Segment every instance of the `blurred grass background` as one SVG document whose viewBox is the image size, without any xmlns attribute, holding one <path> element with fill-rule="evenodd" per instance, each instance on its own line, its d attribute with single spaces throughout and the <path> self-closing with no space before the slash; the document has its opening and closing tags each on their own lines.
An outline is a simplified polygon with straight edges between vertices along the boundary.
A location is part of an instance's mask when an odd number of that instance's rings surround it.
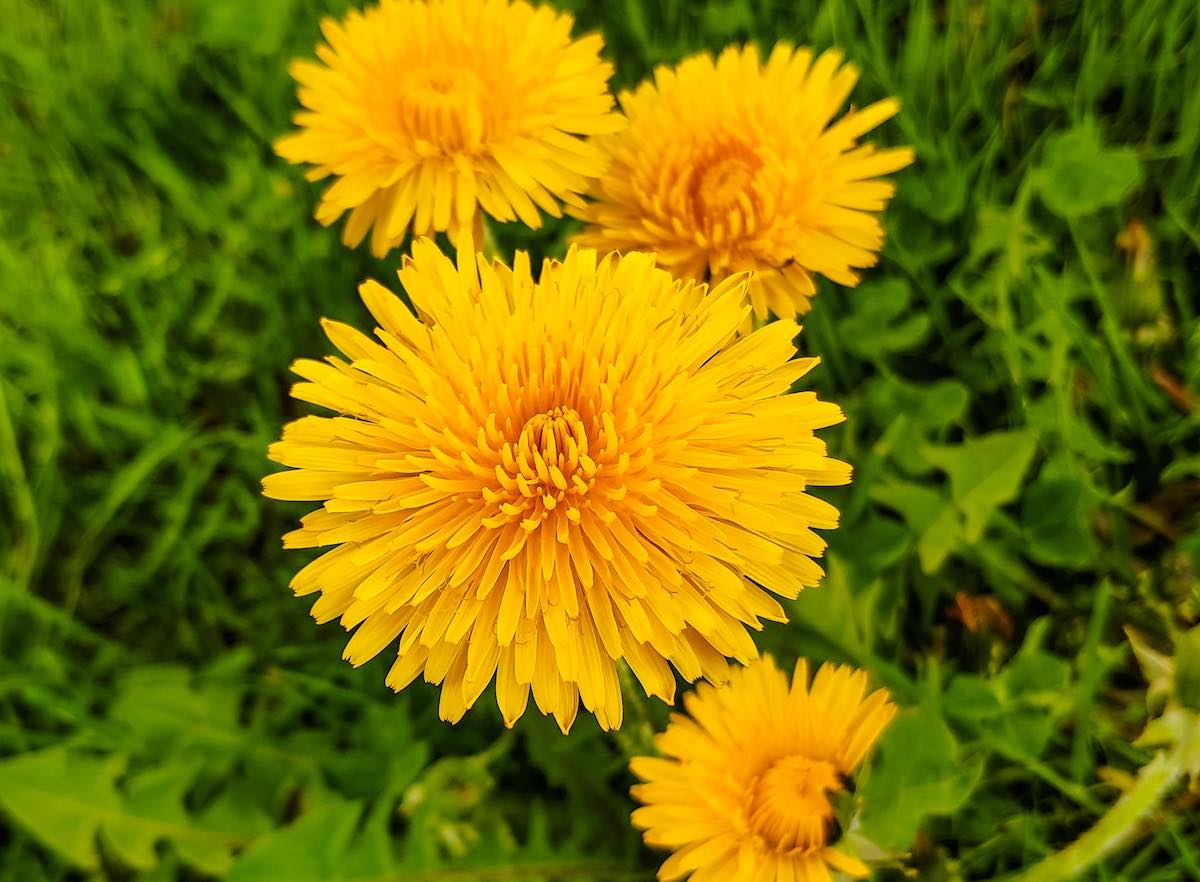
<svg viewBox="0 0 1200 882">
<path fill-rule="evenodd" d="M 296 104 L 286 62 L 312 53 L 320 15 L 345 9 L 343 0 L 0 0 L 0 682 L 0 880 L 60 880 L 650 880 L 658 861 L 629 827 L 622 739 L 603 737 L 583 715 L 569 739 L 532 713 L 507 735 L 487 698 L 456 728 L 437 722 L 435 689 L 418 684 L 396 698 L 383 685 L 386 658 L 356 673 L 338 659 L 345 636 L 335 624 L 317 628 L 286 587 L 302 556 L 282 553 L 279 538 L 302 510 L 259 498 L 266 446 L 284 421 L 308 411 L 286 398 L 288 362 L 328 351 L 316 321 L 322 314 L 368 326 L 353 289 L 366 275 L 390 281 L 400 256 L 374 261 L 310 219 L 318 191 L 270 151 Z M 1161 642 L 1200 618 L 1200 417 L 1200 89 L 1200 24 L 1193 0 L 789 0 L 573 0 L 581 29 L 603 29 L 621 88 L 693 51 L 745 40 L 837 45 L 863 70 L 856 104 L 895 93 L 905 108 L 879 138 L 916 146 L 918 163 L 901 174 L 882 263 L 855 292 L 826 286 L 807 320 L 801 346 L 825 359 L 814 384 L 850 414 L 829 442 L 857 471 L 853 487 L 829 495 L 843 510 L 824 585 L 792 603 L 793 625 L 768 627 L 759 643 L 788 661 L 801 654 L 862 664 L 906 706 L 858 791 L 866 806 L 860 830 L 888 853 L 877 879 L 988 880 L 1029 865 L 1090 826 L 1150 754 L 1130 745 L 1146 720 L 1144 690 L 1121 629 L 1128 625 Z M 1143 882 L 1200 879 L 1200 814 L 1184 792 L 1090 878 Z M 566 230 L 554 222 L 540 232 L 502 228 L 502 245 L 552 253 Z"/>
</svg>

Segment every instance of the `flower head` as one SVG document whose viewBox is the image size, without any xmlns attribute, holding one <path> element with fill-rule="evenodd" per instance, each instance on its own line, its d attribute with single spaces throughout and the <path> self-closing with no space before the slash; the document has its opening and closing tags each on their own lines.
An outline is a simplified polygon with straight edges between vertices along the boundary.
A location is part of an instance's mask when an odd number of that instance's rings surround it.
<svg viewBox="0 0 1200 882">
<path fill-rule="evenodd" d="M 850 777 L 896 712 L 884 689 L 865 695 L 867 680 L 864 672 L 827 664 L 819 670 L 810 688 L 807 661 L 798 662 L 791 684 L 769 657 L 734 674 L 728 686 L 717 688 L 704 684 L 684 699 L 690 718 L 677 715 L 655 742 L 665 758 L 635 757 L 630 768 L 644 783 L 634 786 L 632 795 L 645 805 L 633 813 L 634 824 L 644 830 L 646 844 L 674 850 L 657 875 L 665 882 L 691 875 L 692 882 L 725 882 L 731 880 L 830 882 L 830 868 L 858 877 L 868 875 L 862 862 L 833 848 L 838 830 L 834 798 L 847 789 Z"/>
<path fill-rule="evenodd" d="M 321 63 L 297 60 L 291 68 L 305 110 L 294 117 L 301 131 L 279 139 L 275 150 L 290 162 L 311 164 L 310 179 L 337 178 L 324 194 L 315 217 L 326 225 L 350 211 L 342 239 L 354 248 L 372 228 L 371 249 L 379 257 L 401 243 L 411 227 L 416 236 L 447 230 L 456 239 L 475 225 L 479 207 L 502 222 L 518 219 L 533 228 L 541 225 L 540 210 L 560 217 L 559 200 L 580 206 L 579 195 L 602 169 L 603 155 L 579 136 L 611 132 L 623 125 L 606 87 L 612 66 L 600 59 L 600 35 L 571 39 L 572 17 L 518 0 L 382 0 L 382 4 L 321 25 L 327 42 L 316 49 Z"/>
<path fill-rule="evenodd" d="M 894 192 L 893 184 L 876 178 L 910 164 L 911 148 L 878 150 L 856 139 L 899 111 L 897 101 L 889 98 L 833 120 L 857 80 L 857 71 L 832 49 L 814 59 L 812 51 L 779 44 L 763 64 L 755 47 L 729 47 L 715 61 L 708 53 L 689 58 L 675 68 L 659 67 L 652 81 L 619 98 L 631 124 L 622 132 L 593 139 L 612 158 L 593 202 L 579 214 L 589 224 L 577 241 L 592 248 L 655 251 L 660 265 L 687 279 L 720 279 L 733 271 L 756 270 L 750 296 L 759 318 L 771 311 L 784 318 L 807 311 L 815 272 L 847 286 L 858 283 L 857 269 L 874 265 L 884 234 L 877 216 Z"/>
<path fill-rule="evenodd" d="M 324 325 L 345 358 L 297 362 L 294 395 L 340 413 L 292 422 L 269 455 L 293 469 L 265 478 L 265 493 L 275 498 L 324 501 L 285 541 L 286 547 L 336 547 L 303 569 L 292 583 L 298 594 L 322 591 L 312 615 L 356 629 L 345 656 L 358 665 L 400 639 L 388 684 L 400 690 L 422 672 L 427 682 L 442 683 L 441 715 L 457 721 L 495 676 L 498 705 L 509 726 L 524 712 L 529 694 L 567 730 L 581 699 L 606 729 L 620 726 L 622 702 L 616 666 L 624 658 L 648 694 L 672 701 L 676 682 L 668 662 L 686 678 L 725 679 L 728 656 L 747 662 L 757 654 L 745 627 L 785 618 L 783 608 L 761 586 L 788 597 L 818 582 L 824 542 L 812 530 L 836 527 L 837 510 L 806 492 L 811 485 L 846 483 L 850 467 L 830 458 L 812 431 L 841 421 L 841 410 L 809 393 L 787 393 L 817 359 L 793 359 L 796 324 L 779 321 L 741 340 L 736 335 L 747 314 L 744 277 L 727 280 L 705 297 L 704 286 L 676 281 L 644 254 L 606 255 L 572 248 L 563 262 L 547 261 L 535 281 L 524 253 L 511 269 L 461 248 L 457 267 L 428 240 L 419 240 L 399 274 L 418 315 L 379 284 L 366 282 L 360 293 L 380 326 L 373 340 L 338 322 Z"/>
</svg>

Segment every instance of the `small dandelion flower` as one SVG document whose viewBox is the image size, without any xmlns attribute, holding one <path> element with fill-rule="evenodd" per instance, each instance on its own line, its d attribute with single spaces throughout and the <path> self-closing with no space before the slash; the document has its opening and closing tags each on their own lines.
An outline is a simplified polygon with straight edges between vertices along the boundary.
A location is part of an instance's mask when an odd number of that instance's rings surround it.
<svg viewBox="0 0 1200 882">
<path fill-rule="evenodd" d="M 380 257 L 403 241 L 410 228 L 419 236 L 447 230 L 455 240 L 479 223 L 478 208 L 501 221 L 519 220 L 533 228 L 542 225 L 539 210 L 561 217 L 559 201 L 581 206 L 579 195 L 602 169 L 604 156 L 580 136 L 612 132 L 624 124 L 606 87 L 612 66 L 601 59 L 602 38 L 597 34 L 571 39 L 572 17 L 518 0 L 384 0 L 380 5 L 352 12 L 340 23 L 328 18 L 321 23 L 326 42 L 316 48 L 320 63 L 296 60 L 291 68 L 305 110 L 294 117 L 300 131 L 277 140 L 276 151 L 290 162 L 311 164 L 310 179 L 337 178 L 324 193 L 315 217 L 327 225 L 349 212 L 342 239 L 355 248 L 371 229 L 371 252 Z"/>
<path fill-rule="evenodd" d="M 798 662 L 791 685 L 769 656 L 750 667 L 735 672 L 728 686 L 715 688 L 705 683 L 684 699 L 689 718 L 677 714 L 655 744 L 665 756 L 633 758 L 630 768 L 642 781 L 631 792 L 644 805 L 633 812 L 633 823 L 644 832 L 646 844 L 674 851 L 657 873 L 664 882 L 690 877 L 693 882 L 830 882 L 832 869 L 860 878 L 869 874 L 863 862 L 834 848 L 839 832 L 834 800 L 850 786 L 850 777 L 896 713 L 884 689 L 866 695 L 866 673 L 826 663 L 809 687 L 807 661 Z"/>
<path fill-rule="evenodd" d="M 896 99 L 886 99 L 833 120 L 857 81 L 857 71 L 832 49 L 815 58 L 810 50 L 777 45 L 764 64 L 754 46 L 727 48 L 716 61 L 707 53 L 687 59 L 675 68 L 658 68 L 652 81 L 619 97 L 630 124 L 623 132 L 593 139 L 612 159 L 595 192 L 595 200 L 578 215 L 589 223 L 576 241 L 591 248 L 656 252 L 659 264 L 681 277 L 706 280 L 745 270 L 757 271 L 750 295 L 758 318 L 771 311 L 783 318 L 806 312 L 815 290 L 812 275 L 817 272 L 842 285 L 856 285 L 857 269 L 873 266 L 884 237 L 878 216 L 894 192 L 894 184 L 877 178 L 912 163 L 911 148 L 877 150 L 856 140 L 899 111 Z"/>
<path fill-rule="evenodd" d="M 747 629 L 786 619 L 782 607 L 765 589 L 790 598 L 819 581 L 823 541 L 813 530 L 836 527 L 837 510 L 806 491 L 849 481 L 850 467 L 829 457 L 813 431 L 843 420 L 839 407 L 789 389 L 817 360 L 793 358 L 797 324 L 783 320 L 742 339 L 737 333 L 748 314 L 744 276 L 726 280 L 705 297 L 704 286 L 676 281 L 644 254 L 608 255 L 572 248 L 563 262 L 547 261 L 535 281 L 524 253 L 511 268 L 460 249 L 457 267 L 428 240 L 418 240 L 399 274 L 418 314 L 376 282 L 362 285 L 362 298 L 380 325 L 373 340 L 343 324 L 326 321 L 325 329 L 345 358 L 297 361 L 293 396 L 339 412 L 333 417 L 308 416 L 288 425 L 269 455 L 292 469 L 265 478 L 264 493 L 276 499 L 323 501 L 285 540 L 285 547 L 335 547 L 301 570 L 292 583 L 297 594 L 321 593 L 312 614 L 356 630 L 344 653 L 357 666 L 398 640 L 398 657 L 386 681 L 398 691 L 419 675 L 441 685 L 442 718 L 459 720 L 494 677 L 501 716 L 511 726 L 525 711 L 529 695 L 567 731 L 581 701 L 606 729 L 620 726 L 623 705 L 616 667 L 624 659 L 649 695 L 673 701 L 676 678 L 724 680 L 729 656 L 745 663 L 757 655 Z"/>
</svg>

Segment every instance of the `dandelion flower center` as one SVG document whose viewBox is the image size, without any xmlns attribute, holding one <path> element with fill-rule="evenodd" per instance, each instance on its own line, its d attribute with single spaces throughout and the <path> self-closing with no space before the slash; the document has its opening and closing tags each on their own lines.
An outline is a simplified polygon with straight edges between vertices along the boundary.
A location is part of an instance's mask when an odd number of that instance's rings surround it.
<svg viewBox="0 0 1200 882">
<path fill-rule="evenodd" d="M 824 664 L 810 683 L 807 662 L 801 658 L 790 681 L 768 656 L 734 673 L 725 687 L 702 684 L 685 698 L 687 716 L 677 715 L 654 743 L 660 756 L 633 758 L 630 769 L 643 781 L 630 791 L 643 805 L 632 814 L 633 824 L 644 830 L 645 843 L 673 851 L 658 873 L 659 882 L 676 882 L 694 873 L 693 880 L 755 880 L 759 882 L 830 882 L 832 870 L 860 879 L 869 876 L 869 867 L 841 849 L 848 843 L 834 842 L 838 830 L 835 800 L 897 710 L 883 689 L 867 694 L 867 674 L 846 667 Z"/>
<path fill-rule="evenodd" d="M 440 67 L 415 71 L 409 78 L 400 93 L 397 121 L 401 131 L 411 139 L 419 152 L 426 156 L 451 155 L 459 152 L 476 153 L 493 133 L 495 126 L 494 114 L 488 112 L 487 89 L 474 72 L 468 69 Z"/>
<path fill-rule="evenodd" d="M 500 516 L 485 520 L 488 526 L 499 527 L 509 520 L 520 517 L 522 526 L 527 532 L 536 529 L 563 503 L 568 524 L 579 524 L 582 499 L 595 484 L 599 466 L 589 454 L 587 433 L 583 421 L 573 408 L 560 406 L 531 417 L 522 428 L 516 444 L 506 443 L 501 453 L 501 463 L 495 470 L 502 489 L 487 501 L 496 503 Z"/>
<path fill-rule="evenodd" d="M 689 158 L 692 164 L 690 168 L 665 169 L 663 173 L 667 178 L 678 177 L 691 182 L 688 191 L 691 203 L 691 212 L 700 231 L 713 241 L 740 236 L 753 227 L 759 208 L 753 185 L 762 161 L 748 145 L 736 140 L 721 144 L 714 150 Z"/>
<path fill-rule="evenodd" d="M 875 264 L 884 236 L 879 217 L 895 188 L 881 177 L 908 165 L 914 156 L 909 148 L 878 149 L 857 140 L 898 111 L 898 102 L 888 99 L 838 115 L 855 85 L 857 71 L 834 50 L 819 55 L 780 43 L 763 60 L 754 46 L 728 48 L 718 57 L 696 54 L 673 68 L 659 67 L 651 80 L 618 98 L 630 122 L 627 130 L 593 139 L 611 160 L 594 193 L 595 201 L 577 214 L 588 223 L 576 241 L 592 248 L 651 251 L 676 275 L 703 281 L 746 270 L 755 271 L 749 294 L 757 315 L 789 317 L 807 310 L 817 273 L 841 285 L 857 285 L 860 270 Z"/>
<path fill-rule="evenodd" d="M 798 849 L 805 851 L 823 847 L 826 843 L 835 812 L 827 794 L 844 789 L 837 768 L 830 762 L 801 755 L 794 755 L 775 763 L 762 776 L 751 792 L 748 816 L 752 831 L 777 851 L 786 852 Z"/>
</svg>

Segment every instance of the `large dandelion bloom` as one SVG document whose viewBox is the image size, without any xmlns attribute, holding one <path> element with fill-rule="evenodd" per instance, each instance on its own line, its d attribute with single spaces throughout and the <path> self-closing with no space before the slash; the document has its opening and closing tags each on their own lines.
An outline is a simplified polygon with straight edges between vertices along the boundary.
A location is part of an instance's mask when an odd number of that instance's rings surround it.
<svg viewBox="0 0 1200 882">
<path fill-rule="evenodd" d="M 884 689 L 865 696 L 867 677 L 862 671 L 824 664 L 810 686 L 806 660 L 798 662 L 791 684 L 769 657 L 749 668 L 735 672 L 729 686 L 717 688 L 704 684 L 684 699 L 690 718 L 677 715 L 655 743 L 666 758 L 636 757 L 630 767 L 644 783 L 634 786 L 632 793 L 644 806 L 634 811 L 633 820 L 650 845 L 674 850 L 657 875 L 665 882 L 691 875 L 692 882 L 831 882 L 831 868 L 859 878 L 868 875 L 864 863 L 832 847 L 840 833 L 833 798 L 847 789 L 854 771 L 896 712 Z"/>
<path fill-rule="evenodd" d="M 894 185 L 878 177 L 908 165 L 914 157 L 910 148 L 876 150 L 855 140 L 899 111 L 895 99 L 883 100 L 833 120 L 857 81 L 857 71 L 832 49 L 814 59 L 811 51 L 780 44 L 763 65 L 754 46 L 727 48 L 716 61 L 707 53 L 687 59 L 676 68 L 660 67 L 651 81 L 619 98 L 631 124 L 622 132 L 594 139 L 612 159 L 592 203 L 579 215 L 590 224 L 577 241 L 592 248 L 655 251 L 660 264 L 677 275 L 695 279 L 720 279 L 735 271 L 756 270 L 750 296 L 760 319 L 770 311 L 784 318 L 807 311 L 814 290 L 813 272 L 843 285 L 857 284 L 857 269 L 874 265 L 884 234 L 877 216 L 893 194 Z"/>
<path fill-rule="evenodd" d="M 478 207 L 502 222 L 517 219 L 534 228 L 541 226 L 540 210 L 560 217 L 559 200 L 580 206 L 579 195 L 603 167 L 603 155 L 579 136 L 611 132 L 624 124 L 606 88 L 612 67 L 600 59 L 600 35 L 571 39 L 572 17 L 518 0 L 383 0 L 381 5 L 350 14 L 341 24 L 327 18 L 321 25 L 327 42 L 316 49 L 321 62 L 296 61 L 291 68 L 305 110 L 294 117 L 302 131 L 279 139 L 275 150 L 290 162 L 311 164 L 310 179 L 337 178 L 324 194 L 315 217 L 326 225 L 350 211 L 342 239 L 354 248 L 372 227 L 371 250 L 379 257 L 403 241 L 410 227 L 417 236 L 446 230 L 456 239 L 475 225 Z"/>
<path fill-rule="evenodd" d="M 299 361 L 293 395 L 341 414 L 293 421 L 269 455 L 293 469 L 267 477 L 264 492 L 274 498 L 325 502 L 284 539 L 287 547 L 337 546 L 300 571 L 292 585 L 298 594 L 322 591 L 312 615 L 357 629 L 344 655 L 359 665 L 399 638 L 398 657 L 386 680 L 398 691 L 423 672 L 426 682 L 441 683 L 441 716 L 456 722 L 495 676 L 498 705 L 509 726 L 524 712 L 529 694 L 567 730 L 581 700 L 605 728 L 619 727 L 623 706 L 616 665 L 624 658 L 648 694 L 672 701 L 676 682 L 668 662 L 687 679 L 727 677 L 727 656 L 749 662 L 757 653 L 745 627 L 786 618 L 780 604 L 760 586 L 789 598 L 818 582 L 824 542 L 812 530 L 836 527 L 837 510 L 806 492 L 810 486 L 846 483 L 850 467 L 830 458 L 812 431 L 843 419 L 837 406 L 788 390 L 817 360 L 794 358 L 795 323 L 779 321 L 739 341 L 736 333 L 747 315 L 743 278 L 728 279 L 704 298 L 704 286 L 677 282 L 644 254 L 598 256 L 594 251 L 572 249 L 563 262 L 547 261 L 536 281 L 523 253 L 511 269 L 461 249 L 457 267 L 428 240 L 419 240 L 399 274 L 418 314 L 381 286 L 368 281 L 360 292 L 380 326 L 375 341 L 341 324 L 326 321 L 326 331 L 347 360 Z"/>
</svg>

